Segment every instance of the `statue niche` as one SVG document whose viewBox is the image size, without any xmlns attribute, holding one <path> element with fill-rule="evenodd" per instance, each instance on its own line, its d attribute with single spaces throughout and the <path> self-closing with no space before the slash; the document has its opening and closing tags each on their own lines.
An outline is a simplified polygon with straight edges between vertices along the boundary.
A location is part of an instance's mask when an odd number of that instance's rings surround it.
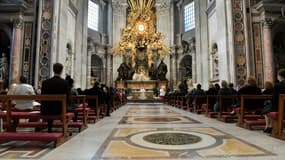
<svg viewBox="0 0 285 160">
<path fill-rule="evenodd" d="M 212 52 L 210 53 L 211 57 L 210 55 L 211 59 L 210 63 L 211 69 L 211 79 L 213 80 L 217 80 L 219 77 L 219 62 L 218 51 L 218 47 L 216 43 L 215 42 L 212 46 Z"/>
</svg>

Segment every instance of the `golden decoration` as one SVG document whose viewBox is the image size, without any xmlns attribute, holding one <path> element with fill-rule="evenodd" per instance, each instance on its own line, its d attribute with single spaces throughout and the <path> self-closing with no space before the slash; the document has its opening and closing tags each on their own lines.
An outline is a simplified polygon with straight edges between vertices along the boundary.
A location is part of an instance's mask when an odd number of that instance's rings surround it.
<svg viewBox="0 0 285 160">
<path fill-rule="evenodd" d="M 170 53 L 170 48 L 165 45 L 162 40 L 163 36 L 161 32 L 156 32 L 156 16 L 152 8 L 153 8 L 155 0 L 128 0 L 128 3 L 131 9 L 131 11 L 127 18 L 127 26 L 123 29 L 120 42 L 112 47 L 112 51 L 113 55 L 117 55 L 126 56 L 127 51 L 130 55 L 130 62 L 133 68 L 136 64 L 135 60 L 136 54 L 136 47 L 146 47 L 146 52 L 148 60 L 148 66 L 150 67 L 153 63 L 153 50 L 157 50 L 157 53 L 160 59 L 163 59 L 165 55 Z"/>
</svg>

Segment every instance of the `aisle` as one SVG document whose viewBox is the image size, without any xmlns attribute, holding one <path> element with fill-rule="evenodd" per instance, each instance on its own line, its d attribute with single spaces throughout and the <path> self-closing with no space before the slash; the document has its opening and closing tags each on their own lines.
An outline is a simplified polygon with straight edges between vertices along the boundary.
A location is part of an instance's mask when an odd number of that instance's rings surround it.
<svg viewBox="0 0 285 160">
<path fill-rule="evenodd" d="M 112 114 L 112 116 L 104 119 L 94 125 L 90 125 L 89 128 L 51 152 L 41 159 L 55 160 L 54 159 L 68 160 L 72 159 L 77 160 L 87 160 L 91 159 L 98 160 L 113 160 L 126 159 L 130 160 L 135 159 L 146 160 L 191 159 L 225 159 L 248 160 L 252 159 L 256 160 L 261 159 L 265 160 L 274 159 L 284 159 L 285 155 L 284 151 L 285 147 L 284 142 L 270 137 L 258 131 L 251 131 L 239 128 L 232 124 L 228 124 L 217 121 L 213 119 L 206 118 L 202 115 L 197 115 L 159 104 L 156 105 L 152 104 L 130 104 L 121 108 Z"/>
</svg>

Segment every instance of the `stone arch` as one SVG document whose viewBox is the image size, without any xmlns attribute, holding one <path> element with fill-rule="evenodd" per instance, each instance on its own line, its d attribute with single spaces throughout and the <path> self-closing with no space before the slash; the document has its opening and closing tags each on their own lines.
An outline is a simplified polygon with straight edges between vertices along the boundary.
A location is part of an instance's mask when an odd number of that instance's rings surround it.
<svg viewBox="0 0 285 160">
<path fill-rule="evenodd" d="M 97 55 L 93 54 L 92 56 L 91 54 L 91 78 L 94 82 L 94 80 L 97 81 L 102 81 L 103 79 L 103 77 L 104 73 L 103 75 L 104 70 L 103 65 L 103 60 Z"/>
<path fill-rule="evenodd" d="M 2 30 L 6 33 L 9 38 L 10 42 L 12 38 L 12 31 L 11 27 L 7 26 L 9 25 L 4 24 L 0 24 L 0 30 Z"/>
<path fill-rule="evenodd" d="M 179 74 L 178 76 L 180 77 L 178 77 L 180 81 L 181 81 L 185 79 L 192 79 L 192 56 L 190 55 L 185 55 L 181 60 L 179 64 Z"/>
</svg>

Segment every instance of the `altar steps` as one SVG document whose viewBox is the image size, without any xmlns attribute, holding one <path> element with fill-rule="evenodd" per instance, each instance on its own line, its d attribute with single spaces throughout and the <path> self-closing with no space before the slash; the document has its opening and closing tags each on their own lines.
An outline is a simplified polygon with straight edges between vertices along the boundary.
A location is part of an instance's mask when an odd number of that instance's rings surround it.
<svg viewBox="0 0 285 160">
<path fill-rule="evenodd" d="M 127 103 L 130 104 L 142 104 L 140 103 L 144 104 L 148 103 L 155 104 L 162 104 L 163 102 L 163 100 L 159 99 L 147 99 L 143 100 L 137 99 L 131 99 L 133 100 L 128 100 Z"/>
</svg>

